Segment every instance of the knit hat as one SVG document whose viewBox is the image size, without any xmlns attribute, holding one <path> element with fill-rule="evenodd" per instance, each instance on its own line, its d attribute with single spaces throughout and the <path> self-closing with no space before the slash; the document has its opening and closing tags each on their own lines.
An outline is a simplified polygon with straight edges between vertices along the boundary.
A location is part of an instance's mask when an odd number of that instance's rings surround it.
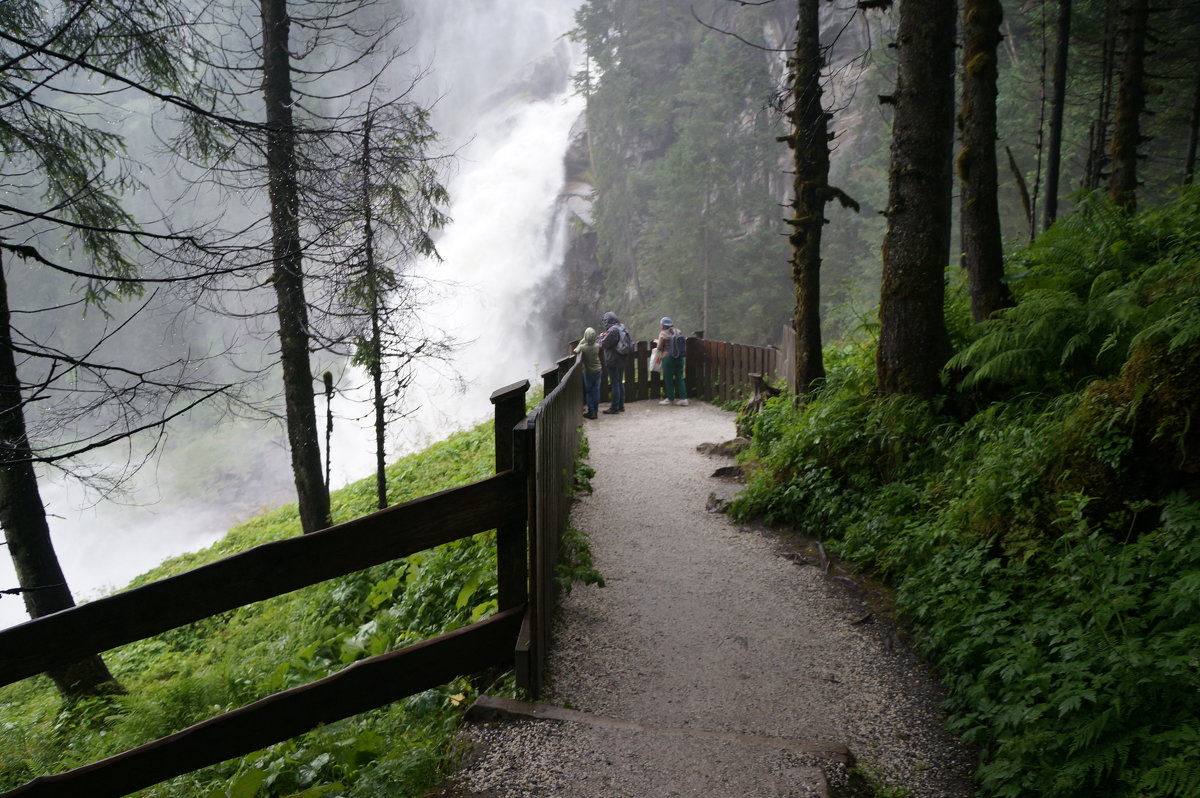
<svg viewBox="0 0 1200 798">
<path fill-rule="evenodd" d="M 672 327 L 674 322 L 668 317 L 663 317 L 661 320 L 661 326 L 666 327 Z"/>
</svg>

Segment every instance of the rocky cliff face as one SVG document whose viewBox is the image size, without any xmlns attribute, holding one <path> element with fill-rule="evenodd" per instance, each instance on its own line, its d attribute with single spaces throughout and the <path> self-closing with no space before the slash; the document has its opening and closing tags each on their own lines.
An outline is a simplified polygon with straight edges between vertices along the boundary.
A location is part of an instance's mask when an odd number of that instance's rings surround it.
<svg viewBox="0 0 1200 798">
<path fill-rule="evenodd" d="M 564 342 L 577 339 L 585 326 L 595 326 L 604 310 L 616 309 L 626 321 L 640 321 L 654 302 L 675 308 L 678 314 L 709 318 L 708 279 L 692 274 L 678 286 L 654 276 L 658 261 L 677 262 L 660 240 L 653 251 L 642 236 L 655 221 L 660 239 L 671 209 L 660 200 L 671 195 L 649 181 L 680 138 L 686 112 L 694 115 L 696 98 L 706 96 L 694 82 L 655 99 L 672 105 L 654 113 L 613 112 L 610 99 L 590 131 L 585 116 L 576 122 L 564 164 L 566 184 L 558 205 L 566 221 L 566 256 L 559 275 L 545 289 L 545 314 L 551 337 Z M 868 157 L 888 127 L 879 118 L 873 92 L 862 90 L 861 82 L 873 42 L 891 22 L 858 12 L 851 0 L 839 0 L 823 9 L 823 40 L 830 43 L 824 101 L 833 114 L 832 183 L 848 190 L 869 211 L 862 217 L 833 211 L 828 234 L 830 258 L 828 280 L 833 288 L 845 280 L 850 265 L 873 261 L 873 252 L 861 248 L 859 227 L 876 221 L 868 185 L 878 170 Z M 773 152 L 769 146 L 721 191 L 747 199 L 743 206 L 722 209 L 717 234 L 724 260 L 714 279 L 712 313 L 730 318 L 710 319 L 717 329 L 723 323 L 740 334 L 762 334 L 736 319 L 791 315 L 777 300 L 788 293 L 785 253 L 768 240 L 748 255 L 740 251 L 741 242 L 764 241 L 772 223 L 782 228 L 781 216 L 762 208 L 762 195 L 784 208 L 791 201 L 791 152 L 781 144 Z M 795 31 L 795 9 L 774 6 L 761 10 L 757 35 L 765 45 L 767 84 L 782 93 L 787 84 L 787 66 Z M 761 84 L 746 83 L 747 97 L 738 113 L 722 117 L 733 138 L 742 137 L 748 147 L 776 133 L 779 116 L 763 115 L 763 105 L 771 100 Z M 595 220 L 596 182 L 621 192 L 607 195 L 603 223 L 607 240 L 599 241 Z M 696 46 L 671 48 L 664 44 L 678 62 L 672 75 L 700 68 L 688 63 Z M 612 69 L 642 70 L 645 65 L 633 58 Z M 757 276 L 749 280 L 729 276 L 747 269 Z M 683 182 L 674 189 L 682 196 L 689 186 Z M 692 294 L 704 291 L 703 308 Z M 623 182 L 612 170 L 634 176 Z M 638 102 L 649 102 L 650 94 L 641 93 Z M 661 201 L 656 205 L 645 198 L 654 195 Z M 650 52 L 661 60 L 661 47 Z M 722 73 L 713 65 L 714 81 Z"/>
<path fill-rule="evenodd" d="M 578 339 L 585 327 L 598 325 L 604 309 L 601 305 L 604 288 L 604 277 L 597 259 L 597 236 L 593 226 L 594 187 L 591 182 L 591 162 L 588 133 L 585 116 L 581 115 L 572 129 L 570 143 L 564 162 L 566 181 L 559 203 L 560 213 L 565 215 L 567 243 L 560 277 L 545 289 L 546 308 L 550 334 L 553 340 L 562 341 L 565 353 L 566 342 Z"/>
</svg>

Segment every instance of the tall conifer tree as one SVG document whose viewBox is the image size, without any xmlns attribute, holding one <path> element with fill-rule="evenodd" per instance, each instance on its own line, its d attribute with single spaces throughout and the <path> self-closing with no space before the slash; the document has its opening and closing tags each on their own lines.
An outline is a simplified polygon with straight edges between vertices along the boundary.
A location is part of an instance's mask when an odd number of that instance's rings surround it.
<svg viewBox="0 0 1200 798">
<path fill-rule="evenodd" d="M 1072 8 L 1070 0 L 1059 0 L 1059 10 L 1056 27 L 1056 42 L 1050 115 L 1047 148 L 1044 217 L 1044 229 L 1049 228 L 1057 218 L 1058 207 L 1059 179 L 1061 168 L 1064 115 Z"/>
<path fill-rule="evenodd" d="M 791 229 L 789 240 L 792 245 L 792 278 L 796 295 L 794 323 L 796 334 L 796 392 L 807 393 L 814 381 L 825 378 L 820 322 L 820 288 L 821 242 L 828 188 L 829 163 L 827 121 L 828 117 L 822 106 L 821 71 L 823 60 L 820 43 L 819 0 L 800 0 L 796 30 L 797 38 L 792 61 L 791 134 L 786 138 L 793 152 L 794 167 Z"/>
<path fill-rule="evenodd" d="M 972 314 L 976 322 L 986 319 L 996 310 L 1011 304 L 1011 296 L 1003 278 L 1003 249 L 998 200 L 998 180 L 995 144 L 997 136 L 997 116 L 996 107 L 998 68 L 997 54 L 1003 11 L 999 0 L 963 0 L 963 29 L 964 37 L 961 108 L 956 120 L 961 138 L 961 149 L 958 158 L 958 173 L 961 183 L 961 234 L 964 266 L 967 272 Z"/>
<path fill-rule="evenodd" d="M 954 0 L 906 0 L 901 4 L 896 46 L 900 52 L 896 91 L 891 99 L 895 107 L 889 176 L 888 223 L 883 245 L 883 269 L 880 303 L 880 328 L 875 380 L 880 393 L 930 396 L 940 392 L 940 373 L 950 351 L 943 310 L 944 290 L 943 272 L 949 257 L 953 138 L 956 7 Z"/>
<path fill-rule="evenodd" d="M 1122 9 L 1122 24 L 1120 40 L 1120 61 L 1116 99 L 1114 108 L 1111 153 L 1112 170 L 1108 181 L 1108 196 L 1113 203 L 1131 212 L 1135 211 L 1138 180 L 1138 150 L 1142 142 L 1141 117 L 1145 102 L 1145 51 L 1150 9 L 1148 0 L 1127 0 Z"/>
<path fill-rule="evenodd" d="M 79 348 L 76 336 L 62 336 L 51 345 L 13 323 L 14 312 L 48 315 L 65 307 L 103 306 L 110 300 L 139 295 L 146 277 L 140 270 L 150 262 L 169 264 L 177 247 L 194 257 L 199 249 L 192 234 L 144 230 L 122 204 L 123 195 L 137 184 L 134 164 L 124 153 L 124 140 L 106 114 L 132 96 L 152 113 L 167 105 L 192 113 L 208 103 L 186 67 L 204 58 L 186 32 L 189 22 L 178 5 L 141 0 L 94 0 L 84 3 L 40 3 L 33 0 L 7 0 L 0 5 L 0 186 L 4 196 L 4 233 L 0 241 L 0 397 L 0 520 L 28 613 L 34 619 L 73 607 L 75 603 L 54 549 L 36 468 L 47 463 L 86 479 L 69 464 L 80 455 L 161 426 L 199 402 L 227 389 L 178 375 L 192 372 L 194 362 L 116 364 L 96 351 L 116 333 L 107 329 L 99 341 Z M 68 275 L 76 281 L 77 301 L 51 308 L 31 308 L 9 294 L 17 257 L 30 268 Z M 120 689 L 98 655 L 61 666 L 48 673 L 62 694 L 71 699 Z M 188 117 L 193 131 L 204 132 L 208 123 L 202 114 Z M 108 109 L 100 110 L 91 100 L 100 92 L 103 87 Z M 181 409 L 171 404 L 190 396 L 194 401 Z M 156 283 L 187 278 L 158 276 Z"/>
<path fill-rule="evenodd" d="M 306 534 L 331 525 L 328 489 L 324 482 L 319 443 L 313 375 L 309 355 L 309 335 L 303 271 L 303 253 L 300 235 L 300 206 L 297 171 L 289 41 L 290 20 L 286 0 L 261 0 L 263 77 L 262 85 L 266 112 L 267 133 L 266 152 L 274 266 L 272 280 L 276 297 L 288 436 L 302 528 Z"/>
</svg>

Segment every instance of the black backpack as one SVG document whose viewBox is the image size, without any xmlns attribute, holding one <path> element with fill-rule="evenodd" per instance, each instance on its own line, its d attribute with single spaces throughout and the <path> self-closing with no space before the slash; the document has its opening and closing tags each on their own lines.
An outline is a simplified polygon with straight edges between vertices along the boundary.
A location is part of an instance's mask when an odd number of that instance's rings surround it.
<svg viewBox="0 0 1200 798">
<path fill-rule="evenodd" d="M 625 326 L 622 324 L 618 326 L 618 340 L 615 348 L 617 353 L 623 356 L 627 356 L 633 353 L 636 348 L 636 344 Z"/>
<path fill-rule="evenodd" d="M 670 357 L 681 358 L 686 355 L 686 338 L 682 333 L 678 333 L 671 334 L 668 340 L 667 353 Z"/>
</svg>

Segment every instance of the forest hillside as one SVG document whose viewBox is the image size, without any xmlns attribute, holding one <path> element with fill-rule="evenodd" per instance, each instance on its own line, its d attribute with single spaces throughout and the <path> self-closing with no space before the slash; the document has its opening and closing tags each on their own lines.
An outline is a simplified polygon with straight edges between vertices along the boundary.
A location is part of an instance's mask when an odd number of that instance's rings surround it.
<svg viewBox="0 0 1200 798">
<path fill-rule="evenodd" d="M 786 224 L 794 167 L 787 147 L 777 139 L 789 134 L 797 3 L 789 2 L 589 0 L 580 6 L 574 37 L 585 46 L 586 64 L 576 75 L 577 89 L 587 98 L 585 145 L 567 171 L 594 190 L 593 213 L 574 222 L 595 271 L 575 285 L 569 334 L 582 313 L 614 310 L 641 335 L 650 335 L 663 315 L 712 339 L 779 345 L 782 326 L 793 322 L 795 296 L 788 265 L 791 252 Z M 1055 55 L 1062 34 L 1068 45 L 1054 208 L 1059 216 L 1076 210 L 1075 192 L 1103 187 L 1110 169 L 1124 0 L 1076 0 L 1073 4 L 997 1 L 996 90 L 997 214 L 1004 242 L 1021 246 L 1050 224 L 1047 178 L 1054 112 Z M 857 212 L 833 202 L 825 208 L 819 291 L 822 330 L 827 337 L 842 338 L 874 318 L 880 293 L 881 247 L 888 213 L 889 162 L 899 57 L 896 42 L 899 6 L 837 0 L 819 3 L 822 108 L 829 116 L 829 184 L 857 202 Z M 1200 22 L 1194 9 L 1172 6 L 1154 9 L 1146 23 L 1154 45 L 1148 54 L 1140 132 L 1138 196 L 1144 204 L 1165 202 L 1194 162 L 1195 47 L 1200 40 Z M 961 264 L 957 186 L 949 263 Z M 961 38 L 956 44 L 954 70 L 961 73 Z M 1064 4 L 1070 25 L 1061 31 Z"/>
<path fill-rule="evenodd" d="M 565 166 L 583 211 L 569 224 L 573 250 L 590 256 L 587 286 L 566 279 L 571 334 L 612 309 L 643 339 L 664 315 L 710 338 L 769 345 L 796 335 L 795 385 L 742 422 L 754 433 L 735 515 L 798 528 L 894 590 L 898 618 L 947 683 L 951 729 L 981 751 L 976 776 L 982 797 L 1200 796 L 1200 223 L 1194 161 L 1200 136 L 1200 6 L 1143 1 L 889 0 L 581 0 L 569 38 L 583 53 L 575 84 L 587 107 Z M 424 295 L 403 269 L 416 255 L 433 255 L 445 196 L 429 113 L 401 91 L 375 102 L 401 20 L 390 2 L 228 4 L 109 0 L 73 4 L 0 1 L 0 131 L 7 226 L 0 248 L 0 520 L 31 618 L 75 605 L 53 549 L 38 469 L 70 468 L 83 455 L 148 432 L 161 443 L 169 422 L 202 404 L 211 417 L 279 417 L 286 426 L 297 505 L 257 517 L 205 552 L 177 558 L 143 578 L 158 578 L 240 550 L 493 473 L 490 433 L 478 428 L 385 468 L 385 423 L 401 417 L 413 357 L 443 357 L 448 342 L 413 323 Z M 496 609 L 494 548 L 485 534 L 93 656 L 0 690 L 0 788 L 84 764 L 393 648 L 482 618 Z M 418 796 L 441 778 L 468 683 L 458 682 L 147 790 L 145 796 Z M 139 344 L 127 365 L 92 357 L 103 343 L 138 332 L 103 310 L 123 297 L 147 306 L 159 290 L 186 309 L 203 306 L 246 323 L 237 337 L 273 357 L 243 375 L 224 344 L 150 363 Z M 378 476 L 333 493 L 316 410 L 320 385 L 331 417 L 333 373 L 317 377 L 325 360 L 357 363 L 368 374 Z M 191 190 L 137 213 L 127 201 L 150 168 L 99 105 L 143 107 L 145 129 L 176 141 L 162 183 L 212 175 L 192 188 L 219 197 L 213 217 L 188 220 L 170 210 L 191 203 Z M 72 293 L 11 301 L 8 293 L 55 271 Z M 49 314 L 90 309 L 102 328 L 93 336 L 59 330 Z M 578 540 L 562 577 L 595 577 Z M 373 76 L 348 88 L 338 66 L 360 65 Z M 77 467 L 76 476 L 106 486 L 123 478 Z M 249 220 L 228 197 L 251 198 Z M 524 273 L 537 247 L 514 254 Z"/>
<path fill-rule="evenodd" d="M 752 420 L 751 480 L 734 512 L 800 529 L 894 587 L 901 618 L 947 682 L 953 730 L 978 747 L 981 796 L 1192 796 L 1200 794 L 1200 460 L 1195 410 L 1200 406 L 1200 195 L 1194 185 L 1200 94 L 1194 54 L 1200 35 L 1197 9 L 1124 0 L 1049 3 L 966 0 L 957 7 L 935 2 L 752 4 L 588 0 L 577 16 L 589 61 L 579 80 L 587 96 L 597 255 L 605 280 L 601 301 L 640 329 L 664 315 L 713 339 L 775 344 L 788 324 L 797 334 L 796 392 L 774 400 Z"/>
<path fill-rule="evenodd" d="M 873 379 L 874 346 L 869 337 L 828 347 L 828 379 L 798 404 L 791 395 L 774 399 L 754 421 L 750 484 L 734 506 L 737 517 L 763 517 L 805 532 L 894 587 L 899 613 L 922 652 L 938 667 L 949 691 L 950 728 L 982 751 L 976 778 L 985 796 L 1192 796 L 1200 794 L 1200 434 L 1195 416 L 1200 400 L 1200 195 L 1193 187 L 1170 202 L 1130 217 L 1101 203 L 1060 222 L 1011 258 L 1016 306 L 981 324 L 972 326 L 965 291 L 952 292 L 947 308 L 958 352 L 946 368 L 946 395 L 933 399 L 875 394 Z"/>
</svg>

